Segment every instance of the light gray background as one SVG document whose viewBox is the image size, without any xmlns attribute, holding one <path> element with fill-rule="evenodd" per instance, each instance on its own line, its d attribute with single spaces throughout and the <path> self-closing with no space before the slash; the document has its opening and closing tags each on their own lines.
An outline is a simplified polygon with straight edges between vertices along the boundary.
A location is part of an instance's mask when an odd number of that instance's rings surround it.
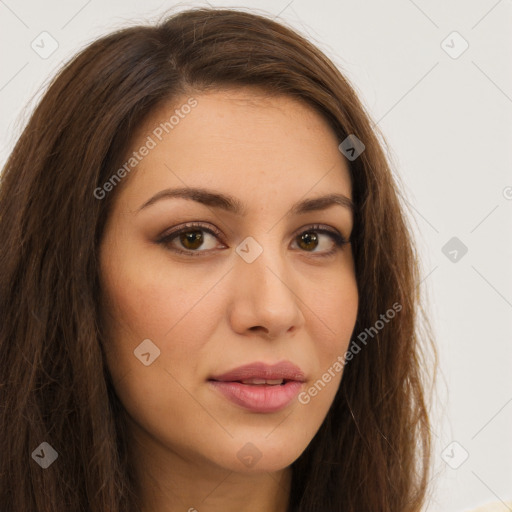
<svg viewBox="0 0 512 512">
<path fill-rule="evenodd" d="M 430 310 L 440 355 L 440 372 L 433 421 L 435 472 L 432 498 L 427 512 L 460 512 L 491 501 L 512 500 L 512 178 L 511 167 L 512 85 L 512 4 L 511 0 L 451 1 L 402 0 L 372 1 L 297 0 L 221 2 L 211 1 L 211 5 L 262 9 L 295 27 L 320 47 L 348 77 L 391 146 L 390 159 L 404 187 L 421 251 L 424 294 L 430 298 Z M 5 161 L 26 119 L 50 77 L 76 51 L 104 33 L 131 24 L 153 20 L 174 6 L 174 11 L 207 3 L 190 1 L 186 3 L 166 2 L 154 0 L 71 1 L 0 0 L 0 35 L 3 51 L 0 56 L 1 164 Z M 451 58 L 441 44 L 455 30 L 470 44 L 458 58 Z M 58 42 L 58 49 L 45 60 L 31 48 L 31 42 L 50 48 L 38 36 L 45 30 Z M 441 250 L 453 236 L 467 245 L 468 253 L 452 262 Z M 451 36 L 446 42 L 454 53 L 464 43 Z M 456 469 L 452 468 L 461 462 L 465 450 L 470 456 Z M 512 510 L 502 504 L 502 511 Z"/>
</svg>

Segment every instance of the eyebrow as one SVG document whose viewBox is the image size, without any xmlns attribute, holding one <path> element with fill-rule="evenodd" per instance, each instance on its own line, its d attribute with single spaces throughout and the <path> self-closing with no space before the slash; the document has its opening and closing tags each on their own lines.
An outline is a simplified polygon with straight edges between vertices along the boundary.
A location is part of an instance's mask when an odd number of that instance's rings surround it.
<svg viewBox="0 0 512 512">
<path fill-rule="evenodd" d="M 235 197 L 225 194 L 206 189 L 200 188 L 186 187 L 188 188 L 167 189 L 160 191 L 144 203 L 137 211 L 137 213 L 163 199 L 182 198 L 198 202 L 210 207 L 217 208 L 242 216 L 246 215 L 247 210 L 242 202 Z M 287 215 L 296 215 L 314 211 L 324 210 L 334 205 L 340 205 L 348 209 L 353 213 L 355 209 L 353 201 L 345 195 L 333 193 L 324 196 L 303 200 L 294 204 Z"/>
</svg>

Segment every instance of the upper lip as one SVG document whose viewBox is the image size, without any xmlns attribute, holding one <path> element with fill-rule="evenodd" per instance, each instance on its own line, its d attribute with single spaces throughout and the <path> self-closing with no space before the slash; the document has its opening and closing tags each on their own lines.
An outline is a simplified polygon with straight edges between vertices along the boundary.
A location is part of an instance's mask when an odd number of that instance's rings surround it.
<svg viewBox="0 0 512 512">
<path fill-rule="evenodd" d="M 220 375 L 211 377 L 210 380 L 221 381 L 238 381 L 250 379 L 264 379 L 269 380 L 278 379 L 299 381 L 304 383 L 305 379 L 304 372 L 297 366 L 289 361 L 284 361 L 271 365 L 260 362 L 251 363 L 238 367 Z"/>
</svg>

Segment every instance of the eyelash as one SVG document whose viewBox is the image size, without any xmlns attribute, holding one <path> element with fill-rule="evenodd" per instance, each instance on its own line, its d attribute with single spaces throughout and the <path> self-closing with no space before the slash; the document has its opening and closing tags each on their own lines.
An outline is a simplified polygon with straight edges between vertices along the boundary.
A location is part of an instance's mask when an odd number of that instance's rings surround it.
<svg viewBox="0 0 512 512">
<path fill-rule="evenodd" d="M 210 250 L 197 251 L 181 249 L 174 247 L 170 247 L 170 243 L 182 233 L 198 230 L 207 232 L 219 239 L 223 236 L 218 229 L 211 227 L 207 227 L 203 224 L 199 223 L 188 223 L 180 228 L 160 238 L 157 242 L 175 253 L 182 254 L 189 256 L 201 256 L 210 252 Z M 317 257 L 326 257 L 331 256 L 345 245 L 351 242 L 338 232 L 323 227 L 319 225 L 312 225 L 298 232 L 294 237 L 294 239 L 300 235 L 309 232 L 313 232 L 327 234 L 335 243 L 334 248 L 327 252 L 321 253 L 310 253 Z M 302 252 L 308 253 L 307 250 Z"/>
</svg>

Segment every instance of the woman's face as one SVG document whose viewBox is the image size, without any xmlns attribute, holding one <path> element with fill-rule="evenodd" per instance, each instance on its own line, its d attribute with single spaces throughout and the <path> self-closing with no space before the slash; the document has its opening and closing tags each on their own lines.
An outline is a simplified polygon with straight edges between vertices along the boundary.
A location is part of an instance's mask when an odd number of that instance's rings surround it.
<svg viewBox="0 0 512 512">
<path fill-rule="evenodd" d="M 351 179 L 335 135 L 323 118 L 309 107 L 287 97 L 271 98 L 249 88 L 197 94 L 157 110 L 139 129 L 133 142 L 129 175 L 109 217 L 101 247 L 102 313 L 106 336 L 107 362 L 117 393 L 127 413 L 131 431 L 146 449 L 195 464 L 206 464 L 238 472 L 276 471 L 290 465 L 304 450 L 322 424 L 339 386 L 342 372 L 331 369 L 347 349 L 356 320 L 358 297 L 351 244 L 337 245 L 337 237 L 350 238 L 354 215 L 344 201 L 310 202 L 333 193 L 351 199 Z M 316 394 L 307 392 L 320 379 Z M 328 383 L 323 375 L 331 368 Z"/>
</svg>

